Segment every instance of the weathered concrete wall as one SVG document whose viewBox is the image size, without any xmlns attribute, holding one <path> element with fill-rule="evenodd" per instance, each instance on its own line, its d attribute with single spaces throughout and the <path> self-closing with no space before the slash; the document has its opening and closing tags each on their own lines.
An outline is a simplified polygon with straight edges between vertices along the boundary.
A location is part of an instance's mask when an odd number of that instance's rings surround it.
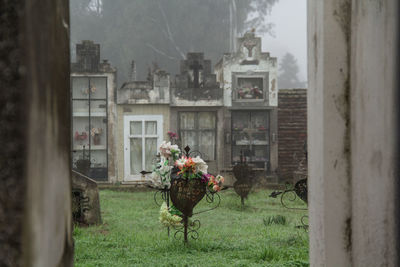
<svg viewBox="0 0 400 267">
<path fill-rule="evenodd" d="M 112 73 L 108 73 L 108 96 L 107 94 L 108 102 L 107 100 L 108 108 L 108 130 L 107 128 L 108 134 L 107 139 L 108 145 L 108 180 L 111 182 L 116 182 L 118 177 L 117 154 L 117 130 L 118 126 L 117 115 L 117 110 L 116 95 L 117 91 L 116 70 Z"/>
<path fill-rule="evenodd" d="M 294 182 L 293 178 L 293 173 L 298 170 L 300 160 L 304 159 L 304 146 L 307 139 L 307 89 L 296 89 L 284 90 L 280 89 L 278 96 L 278 148 L 279 182 Z"/>
<path fill-rule="evenodd" d="M 399 71 L 395 67 L 396 54 L 399 50 L 399 45 L 396 41 L 397 21 L 399 14 L 399 0 L 381 1 L 359 1 L 353 1 L 352 12 L 351 65 L 351 91 L 350 95 L 351 109 L 351 166 L 352 188 L 352 253 L 354 266 L 400 266 L 395 262 L 396 254 L 396 237 L 395 230 L 399 229 L 394 216 L 395 211 L 399 209 L 398 203 L 395 198 L 395 181 L 398 177 L 397 169 L 398 159 L 396 152 L 398 145 L 399 134 L 395 132 L 399 114 L 397 96 L 399 87 L 395 83 L 395 78 L 399 75 Z"/>
<path fill-rule="evenodd" d="M 351 266 L 351 233 L 349 233 L 351 225 L 351 200 L 349 164 L 349 107 L 348 103 L 349 79 L 349 56 L 348 31 L 350 20 L 350 0 L 330 0 L 326 1 L 310 0 L 308 4 L 308 47 L 309 61 L 308 128 L 309 174 L 309 182 L 310 248 L 310 262 L 312 266 Z"/>
<path fill-rule="evenodd" d="M 124 115 L 163 115 L 163 140 L 170 140 L 167 133 L 170 129 L 169 122 L 170 124 L 170 109 L 169 105 L 162 105 L 158 104 L 154 105 L 150 104 L 144 105 L 135 105 L 121 104 L 117 106 L 117 116 L 118 120 L 117 137 L 117 156 L 118 176 L 117 181 L 123 182 L 125 176 L 124 171 L 124 161 L 125 163 L 124 154 Z"/>
<path fill-rule="evenodd" d="M 2 11 L 1 19 L 2 44 L 0 51 L 0 83 L 2 89 L 0 111 L 1 124 L 0 137 L 2 147 L 0 159 L 1 164 L 0 221 L 0 266 L 72 266 L 72 245 L 71 194 L 69 153 L 70 147 L 69 64 L 69 8 L 68 1 L 55 0 L 31 1 L 1 1 Z"/>
<path fill-rule="evenodd" d="M 395 198 L 394 194 L 395 182 L 396 113 L 394 102 L 396 89 L 394 83 L 396 70 L 394 66 L 394 50 L 397 46 L 395 33 L 398 1 L 330 0 L 324 1 L 310 0 L 308 6 L 309 79 L 308 104 L 309 198 L 310 232 L 310 266 L 398 266 L 395 257 L 395 217 L 394 212 Z"/>
<path fill-rule="evenodd" d="M 232 106 L 232 94 L 234 81 L 232 81 L 232 74 L 235 72 L 252 74 L 250 75 L 266 72 L 268 72 L 268 82 L 266 87 L 268 100 L 268 106 L 275 107 L 277 106 L 278 91 L 277 80 L 278 69 L 277 66 L 277 59 L 274 57 L 270 57 L 270 53 L 263 53 L 261 50 L 261 38 L 255 37 L 249 37 L 257 44 L 253 49 L 253 58 L 250 60 L 257 60 L 259 64 L 241 64 L 245 60 L 249 52 L 245 49 L 244 44 L 246 38 L 242 38 L 238 38 L 238 50 L 231 54 L 225 54 L 215 67 L 215 73 L 217 77 L 217 81 L 221 84 L 224 89 L 224 106 L 228 107 Z M 245 35 L 251 36 L 253 33 L 246 33 Z"/>
<path fill-rule="evenodd" d="M 26 213 L 25 222 L 25 256 L 26 264 L 30 266 L 65 266 L 72 265 L 72 245 L 70 161 L 70 119 L 69 68 L 69 1 L 56 0 L 26 1 L 25 18 L 26 36 L 25 40 L 26 80 L 26 88 L 29 99 L 29 109 L 27 113 L 28 128 L 27 162 L 26 166 L 27 184 L 27 197 L 25 205 Z"/>
</svg>

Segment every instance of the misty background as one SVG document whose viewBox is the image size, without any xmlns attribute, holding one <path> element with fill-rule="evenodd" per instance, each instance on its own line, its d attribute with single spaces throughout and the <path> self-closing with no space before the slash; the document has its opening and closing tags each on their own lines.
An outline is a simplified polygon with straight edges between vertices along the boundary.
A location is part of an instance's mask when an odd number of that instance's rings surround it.
<svg viewBox="0 0 400 267">
<path fill-rule="evenodd" d="M 279 88 L 304 88 L 306 84 L 307 71 L 306 30 L 306 0 L 70 0 L 71 25 L 71 60 L 75 62 L 75 45 L 83 40 L 92 40 L 101 45 L 101 59 L 108 59 L 118 72 L 117 76 L 118 88 L 129 79 L 131 61 L 135 59 L 138 80 L 145 80 L 149 71 L 158 68 L 164 69 L 172 75 L 179 73 L 179 61 L 183 59 L 187 52 L 204 52 L 207 59 L 211 59 L 214 66 L 224 53 L 235 51 L 235 39 L 247 31 L 254 29 L 257 35 L 262 37 L 264 52 L 270 52 L 271 57 L 278 57 L 279 67 Z"/>
</svg>

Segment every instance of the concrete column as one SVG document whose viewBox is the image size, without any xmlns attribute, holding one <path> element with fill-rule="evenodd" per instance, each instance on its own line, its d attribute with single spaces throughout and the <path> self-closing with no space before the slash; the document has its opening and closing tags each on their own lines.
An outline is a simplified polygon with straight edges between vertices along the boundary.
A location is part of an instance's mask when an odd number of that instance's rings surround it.
<svg viewBox="0 0 400 267">
<path fill-rule="evenodd" d="M 2 13 L 0 20 L 0 33 L 2 45 L 0 47 L 0 86 L 1 90 L 0 103 L 0 167 L 0 266 L 73 266 L 73 258 L 70 167 L 70 147 L 69 30 L 69 2 L 60 0 L 15 0 L 13 1 L 1 1 Z"/>
<path fill-rule="evenodd" d="M 339 266 L 343 267 L 351 265 L 351 238 L 349 230 L 351 226 L 351 183 L 349 169 L 349 57 L 348 33 L 350 17 L 350 0 L 308 0 L 308 62 L 309 84 L 308 105 L 309 109 L 308 118 L 309 183 L 310 247 L 310 262 L 312 266 Z"/>
<path fill-rule="evenodd" d="M 309 83 L 308 106 L 309 194 L 310 237 L 310 266 L 396 266 L 395 188 L 396 174 L 396 110 L 395 106 L 396 92 L 395 78 L 397 73 L 395 66 L 396 30 L 398 11 L 397 0 L 379 1 L 351 0 L 308 0 L 308 62 Z"/>
<path fill-rule="evenodd" d="M 395 83 L 395 79 L 399 74 L 395 64 L 396 57 L 399 47 L 396 43 L 397 22 L 399 11 L 398 0 L 378 1 L 369 1 L 360 0 L 353 1 L 352 12 L 351 62 L 351 166 L 352 188 L 352 253 L 354 266 L 399 266 L 396 262 L 396 221 L 395 212 L 399 205 L 395 198 L 396 189 L 395 182 L 398 178 L 397 167 L 399 163 L 396 153 L 399 135 L 396 131 L 396 123 L 398 119 L 398 87 Z"/>
</svg>

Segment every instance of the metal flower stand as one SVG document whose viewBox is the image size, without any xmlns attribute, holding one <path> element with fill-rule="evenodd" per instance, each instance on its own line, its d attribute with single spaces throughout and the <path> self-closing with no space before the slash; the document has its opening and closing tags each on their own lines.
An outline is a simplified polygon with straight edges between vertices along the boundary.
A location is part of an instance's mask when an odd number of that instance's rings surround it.
<svg viewBox="0 0 400 267">
<path fill-rule="evenodd" d="M 161 207 L 160 199 L 166 202 L 168 208 L 171 203 L 183 214 L 182 219 L 182 226 L 178 227 L 174 227 L 175 232 L 173 237 L 178 240 L 182 233 L 184 242 L 184 243 L 188 243 L 188 237 L 195 239 L 199 238 L 198 230 L 201 224 L 199 220 L 190 221 L 189 219 L 194 215 L 209 211 L 215 209 L 220 205 L 221 199 L 217 192 L 211 192 L 206 184 L 199 179 L 188 179 L 182 178 L 178 173 L 180 169 L 174 168 L 171 172 L 171 188 L 152 188 L 157 190 L 154 194 L 154 200 L 157 205 Z M 208 204 L 214 204 L 211 208 L 197 212 L 193 212 L 194 207 L 205 197 Z M 186 145 L 184 155 L 187 157 L 191 157 L 201 155 L 201 153 L 197 151 L 190 152 L 190 147 Z M 168 236 L 170 236 L 170 227 L 167 228 Z M 144 175 L 151 172 L 142 171 L 142 175 Z"/>
<path fill-rule="evenodd" d="M 270 197 L 275 198 L 280 195 L 280 199 L 282 206 L 288 209 L 297 210 L 309 210 L 306 208 L 300 208 L 291 206 L 291 203 L 295 202 L 297 198 L 301 199 L 308 207 L 308 191 L 307 186 L 308 176 L 306 167 L 307 161 L 307 145 L 305 142 L 304 149 L 304 157 L 298 160 L 298 167 L 294 174 L 294 178 L 295 182 L 294 186 L 290 184 L 286 184 L 286 189 L 283 191 L 273 191 L 270 195 Z M 308 215 L 304 215 L 301 219 L 301 226 L 297 226 L 300 228 L 304 228 L 306 230 L 308 230 Z"/>
<path fill-rule="evenodd" d="M 252 188 L 253 184 L 253 179 L 254 175 L 252 169 L 246 162 L 244 159 L 242 151 L 241 152 L 240 159 L 240 163 L 234 166 L 233 169 L 233 173 L 236 179 L 236 180 L 233 186 L 235 191 L 240 197 L 242 206 L 244 205 L 244 199 L 246 199 Z"/>
</svg>

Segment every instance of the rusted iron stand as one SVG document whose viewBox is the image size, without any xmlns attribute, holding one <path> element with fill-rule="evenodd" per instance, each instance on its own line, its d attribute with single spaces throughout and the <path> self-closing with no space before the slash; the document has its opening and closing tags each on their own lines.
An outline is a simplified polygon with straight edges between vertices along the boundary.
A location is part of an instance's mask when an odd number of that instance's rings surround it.
<svg viewBox="0 0 400 267">
<path fill-rule="evenodd" d="M 200 227 L 200 221 L 196 220 L 189 222 L 189 218 L 196 214 L 206 212 L 215 209 L 219 206 L 221 200 L 219 194 L 215 192 L 211 192 L 208 188 L 206 184 L 199 179 L 187 179 L 183 178 L 178 174 L 179 169 L 175 167 L 171 172 L 171 186 L 169 189 L 166 187 L 162 189 L 157 189 L 154 195 L 154 199 L 157 205 L 161 206 L 161 203 L 157 202 L 158 194 L 161 194 L 162 200 L 166 202 L 169 208 L 171 203 L 183 214 L 182 219 L 183 226 L 174 228 L 176 231 L 174 237 L 178 240 L 178 234 L 182 233 L 184 238 L 184 243 L 187 244 L 189 235 L 193 239 L 197 239 L 199 235 L 197 231 Z M 193 213 L 193 209 L 204 197 L 205 195 L 207 203 L 216 203 L 213 207 L 199 212 Z M 185 157 L 201 155 L 201 153 L 197 151 L 190 152 L 189 146 L 186 146 L 184 150 Z M 152 172 L 141 171 L 141 174 L 144 175 Z M 168 227 L 168 237 L 170 234 L 170 227 Z"/>
<path fill-rule="evenodd" d="M 235 191 L 241 198 L 241 204 L 243 207 L 244 203 L 244 199 L 247 198 L 247 197 L 251 190 L 253 185 L 253 177 L 254 175 L 251 167 L 247 164 L 243 155 L 243 152 L 241 151 L 240 159 L 240 163 L 238 164 L 233 167 L 233 172 L 236 179 L 236 180 L 233 186 Z"/>
</svg>

